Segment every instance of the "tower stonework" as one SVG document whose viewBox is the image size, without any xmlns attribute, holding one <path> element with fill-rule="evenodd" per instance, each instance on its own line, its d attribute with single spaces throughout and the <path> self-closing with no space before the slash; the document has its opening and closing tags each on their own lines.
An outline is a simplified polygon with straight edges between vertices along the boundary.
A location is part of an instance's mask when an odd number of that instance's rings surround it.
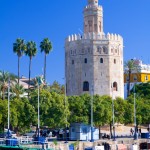
<svg viewBox="0 0 150 150">
<path fill-rule="evenodd" d="M 88 5 L 84 9 L 84 26 L 83 24 L 84 31 L 83 35 L 77 34 L 68 36 L 65 41 L 65 69 L 66 85 L 66 89 L 67 95 L 80 95 L 86 93 L 92 94 L 107 95 L 115 97 L 124 97 L 123 69 L 123 39 L 120 35 L 112 34 L 108 33 L 106 36 L 103 30 L 103 7 L 98 5 L 98 0 L 88 0 Z"/>
</svg>

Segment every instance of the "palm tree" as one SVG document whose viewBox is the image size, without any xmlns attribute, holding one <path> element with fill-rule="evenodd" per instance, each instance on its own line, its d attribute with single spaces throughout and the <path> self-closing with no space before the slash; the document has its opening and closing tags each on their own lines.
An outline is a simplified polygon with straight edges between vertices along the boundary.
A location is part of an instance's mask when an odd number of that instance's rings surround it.
<svg viewBox="0 0 150 150">
<path fill-rule="evenodd" d="M 125 62 L 124 66 L 125 74 L 127 74 L 128 79 L 127 90 L 127 96 L 131 95 L 130 94 L 130 87 L 131 79 L 131 75 L 134 70 L 135 74 L 136 72 L 137 74 L 140 69 L 140 66 L 134 61 L 136 60 L 130 59 L 132 60 L 127 60 L 129 61 Z"/>
<path fill-rule="evenodd" d="M 28 90 L 30 88 L 30 84 L 31 72 L 31 66 L 32 58 L 36 55 L 37 51 L 36 43 L 33 41 L 29 41 L 28 43 L 27 41 L 25 54 L 28 56 L 29 56 L 29 79 Z M 29 96 L 29 93 L 28 94 Z"/>
<path fill-rule="evenodd" d="M 13 52 L 17 54 L 18 58 L 18 84 L 19 84 L 20 70 L 20 59 L 21 57 L 24 53 L 26 49 L 26 45 L 24 40 L 20 38 L 17 38 L 15 43 L 13 43 Z"/>
<path fill-rule="evenodd" d="M 20 95 L 23 94 L 24 94 L 25 90 L 23 86 L 18 84 L 13 84 L 11 88 L 11 92 L 15 94 L 15 97 L 20 98 Z"/>
<path fill-rule="evenodd" d="M 43 40 L 40 44 L 41 52 L 44 52 L 45 53 L 44 64 L 44 79 L 46 83 L 46 56 L 50 53 L 52 49 L 52 45 L 51 41 L 47 38 L 43 39 Z"/>
<path fill-rule="evenodd" d="M 4 101 L 5 97 L 5 93 L 8 87 L 8 81 L 9 79 L 11 83 L 16 80 L 16 76 L 12 74 L 8 73 L 10 72 L 0 71 L 0 88 L 2 89 L 0 89 L 2 93 L 2 98 Z"/>
</svg>

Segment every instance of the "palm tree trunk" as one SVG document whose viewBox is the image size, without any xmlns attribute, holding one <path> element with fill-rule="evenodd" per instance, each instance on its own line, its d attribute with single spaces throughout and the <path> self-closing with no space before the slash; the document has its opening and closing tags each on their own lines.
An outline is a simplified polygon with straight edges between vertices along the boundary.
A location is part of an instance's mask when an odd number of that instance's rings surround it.
<svg viewBox="0 0 150 150">
<path fill-rule="evenodd" d="M 46 82 L 46 54 L 45 52 L 44 64 L 44 82 Z"/>
<path fill-rule="evenodd" d="M 129 75 L 128 73 L 129 77 L 129 78 L 127 90 L 127 96 L 130 96 L 130 88 L 131 76 L 131 70 L 129 70 Z"/>
<path fill-rule="evenodd" d="M 28 90 L 28 97 L 29 99 L 29 94 L 30 84 L 31 72 L 31 65 L 32 57 L 30 57 L 29 62 L 29 77 Z"/>
<path fill-rule="evenodd" d="M 20 56 L 18 56 L 18 86 L 19 84 L 20 72 Z"/>
</svg>

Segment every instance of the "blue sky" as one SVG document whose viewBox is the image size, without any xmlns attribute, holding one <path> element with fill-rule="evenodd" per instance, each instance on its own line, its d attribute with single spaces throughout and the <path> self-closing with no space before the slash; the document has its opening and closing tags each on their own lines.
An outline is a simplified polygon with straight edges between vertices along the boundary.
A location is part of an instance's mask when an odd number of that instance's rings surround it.
<svg viewBox="0 0 150 150">
<path fill-rule="evenodd" d="M 55 80 L 62 84 L 63 84 L 64 70 L 64 40 L 68 35 L 76 33 L 80 33 L 80 30 L 83 30 L 83 14 L 82 14 L 84 6 L 87 4 L 87 0 L 0 0 L 0 70 L 5 70 L 17 74 L 17 56 L 13 53 L 13 49 L 12 45 L 18 37 L 22 38 L 26 41 L 34 40 L 37 43 L 38 53 L 33 59 L 32 64 L 32 69 L 31 76 L 34 77 L 43 73 L 43 69 L 44 55 L 40 53 L 39 45 L 43 38 L 48 37 L 52 41 L 53 45 L 53 51 L 48 55 L 47 60 L 47 81 L 51 84 Z M 146 63 L 150 63 L 150 45 L 150 0 L 99 0 L 99 4 L 103 6 L 104 14 L 104 33 L 116 33 L 122 35 L 124 39 L 124 61 L 135 57 L 141 59 Z M 27 56 L 23 56 L 21 60 L 21 67 L 20 74 L 28 77 L 28 65 L 29 59 Z"/>
</svg>

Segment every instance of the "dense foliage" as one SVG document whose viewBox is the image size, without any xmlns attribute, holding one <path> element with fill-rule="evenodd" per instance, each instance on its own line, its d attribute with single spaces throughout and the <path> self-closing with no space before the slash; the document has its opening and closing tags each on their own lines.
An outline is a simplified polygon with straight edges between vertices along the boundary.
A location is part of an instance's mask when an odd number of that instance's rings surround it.
<svg viewBox="0 0 150 150">
<path fill-rule="evenodd" d="M 91 116 L 91 99 L 93 102 L 93 116 L 94 125 L 98 127 L 105 125 L 110 125 L 112 122 L 112 103 L 113 101 L 111 97 L 107 96 L 103 96 L 95 95 L 91 97 L 90 95 L 86 94 L 79 96 L 72 96 L 66 97 L 64 93 L 64 86 L 59 84 L 55 81 L 51 86 L 40 86 L 40 126 L 47 126 L 51 128 L 61 128 L 74 122 L 80 122 L 90 124 Z M 20 97 L 18 87 L 12 86 L 11 92 L 15 91 L 17 95 L 10 98 L 10 121 L 11 129 L 17 131 L 21 132 L 25 132 L 30 129 L 31 126 L 37 126 L 37 114 L 38 94 L 37 87 L 32 91 L 29 100 L 24 97 Z M 150 118 L 150 105 L 149 92 L 145 93 L 141 92 L 143 88 L 140 86 L 149 88 L 149 84 L 136 85 L 136 115 L 137 125 L 144 124 L 149 124 Z M 126 101 L 120 98 L 116 98 L 114 101 L 115 118 L 115 122 L 125 124 L 132 124 L 134 120 L 134 98 L 132 93 L 131 95 Z M 8 101 L 5 96 L 5 99 L 0 98 L 0 130 L 3 130 L 5 126 L 7 129 L 7 118 L 8 114 L 7 103 Z"/>
</svg>

